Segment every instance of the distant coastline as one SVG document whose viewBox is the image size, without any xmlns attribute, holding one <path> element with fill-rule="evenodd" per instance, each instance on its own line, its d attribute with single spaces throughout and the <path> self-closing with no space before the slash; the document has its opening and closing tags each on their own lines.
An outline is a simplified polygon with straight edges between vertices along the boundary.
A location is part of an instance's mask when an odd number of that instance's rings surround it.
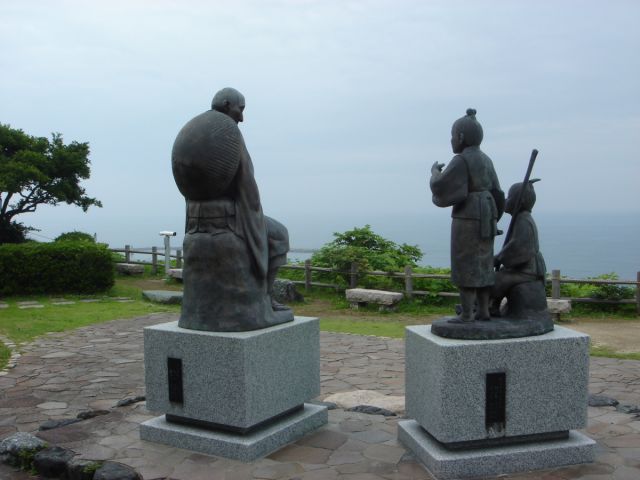
<svg viewBox="0 0 640 480">
<path fill-rule="evenodd" d="M 548 270 L 560 269 L 562 274 L 574 278 L 584 278 L 615 272 L 623 280 L 635 280 L 640 267 L 640 215 L 606 214 L 550 214 L 534 212 L 539 231 L 541 250 L 544 254 Z M 289 228 L 291 248 L 308 250 L 302 253 L 293 252 L 289 254 L 289 259 L 303 260 L 311 256 L 311 251 L 334 239 L 332 233 L 370 224 L 374 231 L 397 243 L 417 244 L 425 254 L 419 264 L 437 267 L 449 267 L 450 216 L 444 209 L 435 213 L 416 214 L 404 213 L 388 215 L 378 212 L 368 212 L 360 215 L 340 216 L 327 213 L 310 215 L 303 214 L 278 217 Z M 114 248 L 122 248 L 126 243 L 138 249 L 155 245 L 162 249 L 162 239 L 157 235 L 158 225 L 139 222 L 128 226 L 121 219 L 118 225 L 103 236 L 98 230 L 98 241 L 105 242 Z M 171 239 L 171 246 L 178 249 L 182 244 L 183 236 L 179 233 Z M 178 230 L 181 220 L 170 222 L 163 221 L 162 227 L 168 226 Z M 495 252 L 502 247 L 503 237 L 496 237 Z M 500 221 L 500 229 L 507 230 L 508 218 Z M 87 226 L 88 233 L 96 231 Z"/>
<path fill-rule="evenodd" d="M 541 250 L 545 258 L 548 270 L 560 269 L 562 275 L 574 278 L 585 278 L 615 272 L 623 280 L 635 280 L 640 267 L 640 216 L 630 215 L 581 215 L 541 214 L 536 216 L 539 232 Z M 416 216 L 403 219 L 387 219 L 378 226 L 371 222 L 372 228 L 377 232 L 398 243 L 418 244 L 425 254 L 420 264 L 438 267 L 449 267 L 450 218 L 442 216 L 422 219 Z M 294 231 L 292 235 L 292 247 L 318 248 L 322 245 L 298 242 Z M 291 252 L 289 258 L 303 260 L 310 257 L 310 254 Z M 495 252 L 499 251 L 503 242 L 503 236 L 498 236 L 495 243 Z M 503 218 L 499 227 L 506 230 L 508 223 Z"/>
</svg>

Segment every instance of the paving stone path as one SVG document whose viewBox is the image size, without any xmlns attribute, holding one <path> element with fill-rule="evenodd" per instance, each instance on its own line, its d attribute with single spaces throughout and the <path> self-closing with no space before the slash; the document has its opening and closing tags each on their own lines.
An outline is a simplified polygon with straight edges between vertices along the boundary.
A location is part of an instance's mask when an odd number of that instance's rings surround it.
<svg viewBox="0 0 640 480">
<path fill-rule="evenodd" d="M 53 444 L 73 449 L 84 458 L 96 460 L 113 460 L 135 467 L 145 479 L 206 480 L 277 479 L 332 480 L 419 480 L 432 478 L 396 440 L 397 418 L 363 414 L 337 409 L 329 411 L 329 424 L 307 437 L 274 453 L 267 458 L 247 464 L 142 441 L 138 433 L 139 423 L 153 417 L 142 401 L 116 408 L 118 400 L 144 395 L 142 337 L 142 327 L 176 319 L 171 314 L 157 314 L 130 320 L 114 321 L 69 332 L 46 335 L 23 347 L 16 366 L 0 377 L 0 439 L 17 431 L 35 432 L 44 421 L 73 418 L 86 410 L 108 410 L 106 414 L 63 427 L 38 432 L 38 436 Z M 340 334 L 321 333 L 321 364 L 322 398 L 333 393 L 356 390 L 373 390 L 390 395 L 404 395 L 404 348 L 401 340 Z M 598 442 L 596 463 L 518 475 L 503 476 L 499 478 L 560 480 L 577 479 L 640 479 L 640 417 L 619 412 L 613 407 L 589 407 L 589 426 L 586 433 Z M 591 393 L 611 396 L 626 404 L 640 405 L 640 362 L 591 358 Z M 2 464 L 0 478 L 14 480 L 33 478 Z"/>
</svg>

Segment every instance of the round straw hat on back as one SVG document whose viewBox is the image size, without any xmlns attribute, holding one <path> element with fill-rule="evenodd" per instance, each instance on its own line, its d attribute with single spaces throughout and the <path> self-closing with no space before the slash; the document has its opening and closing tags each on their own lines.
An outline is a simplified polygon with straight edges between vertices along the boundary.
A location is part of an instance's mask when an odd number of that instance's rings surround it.
<svg viewBox="0 0 640 480">
<path fill-rule="evenodd" d="M 210 110 L 197 116 L 185 124 L 178 134 L 174 143 L 172 153 L 172 168 L 175 181 L 181 193 L 189 200 L 198 201 L 211 200 L 224 195 L 228 191 L 237 171 L 243 146 L 242 135 L 235 121 L 225 114 L 214 110 Z"/>
</svg>

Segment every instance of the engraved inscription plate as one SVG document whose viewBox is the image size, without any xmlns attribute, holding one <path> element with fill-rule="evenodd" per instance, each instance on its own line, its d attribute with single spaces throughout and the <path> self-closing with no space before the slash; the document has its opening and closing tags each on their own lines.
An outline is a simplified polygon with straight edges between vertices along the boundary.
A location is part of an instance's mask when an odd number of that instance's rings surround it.
<svg viewBox="0 0 640 480">
<path fill-rule="evenodd" d="M 184 400 L 183 395 L 182 359 L 180 359 L 167 357 L 168 377 L 169 401 L 182 404 Z"/>
<path fill-rule="evenodd" d="M 506 373 L 502 372 L 490 373 L 486 375 L 486 392 L 485 415 L 485 424 L 488 432 L 492 435 L 499 434 L 505 430 L 506 410 Z"/>
</svg>

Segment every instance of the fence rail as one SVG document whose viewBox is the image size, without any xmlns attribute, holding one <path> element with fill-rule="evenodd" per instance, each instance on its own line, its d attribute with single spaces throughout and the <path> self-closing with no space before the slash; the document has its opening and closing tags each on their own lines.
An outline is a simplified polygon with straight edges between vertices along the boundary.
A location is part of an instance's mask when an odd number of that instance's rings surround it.
<svg viewBox="0 0 640 480">
<path fill-rule="evenodd" d="M 635 304 L 637 312 L 640 315 L 640 272 L 638 272 L 636 281 L 629 280 L 581 279 L 563 278 L 559 270 L 553 270 L 546 280 L 551 282 L 551 298 L 557 299 L 563 298 L 576 303 L 625 304 Z M 405 285 L 402 291 L 408 299 L 416 296 L 435 295 L 443 297 L 458 297 L 458 292 L 434 292 L 414 290 L 413 285 L 413 279 L 428 279 L 451 280 L 450 275 L 440 274 L 430 274 L 414 273 L 410 266 L 405 267 L 404 272 L 360 271 L 356 262 L 352 263 L 349 271 L 335 269 L 323 267 L 314 267 L 308 259 L 303 265 L 283 265 L 280 269 L 305 270 L 304 280 L 292 281 L 296 284 L 304 285 L 306 290 L 313 286 L 339 289 L 340 285 L 312 281 L 312 272 L 333 273 L 348 276 L 349 280 L 349 288 L 356 288 L 359 279 L 365 276 L 385 276 L 389 278 L 403 278 Z M 575 297 L 561 297 L 560 284 L 617 285 L 630 285 L 635 286 L 635 298 L 614 300 L 610 299 Z"/>
<path fill-rule="evenodd" d="M 637 272 L 636 280 L 575 279 L 562 277 L 560 270 L 552 270 L 551 274 L 546 275 L 551 284 L 551 298 L 557 299 L 564 298 L 576 303 L 627 304 L 635 304 L 637 312 L 640 315 L 640 272 Z M 310 260 L 305 260 L 304 265 L 283 265 L 280 269 L 299 270 L 304 271 L 304 280 L 294 280 L 293 284 L 304 285 L 306 291 L 313 287 L 340 289 L 340 285 L 336 284 L 313 281 L 313 272 L 341 274 L 349 277 L 349 288 L 356 288 L 360 279 L 365 276 L 381 276 L 392 278 L 404 279 L 404 287 L 402 291 L 408 299 L 416 296 L 435 295 L 443 297 L 458 297 L 458 292 L 432 292 L 413 289 L 413 283 L 414 279 L 450 280 L 450 275 L 414 273 L 410 266 L 405 267 L 404 272 L 368 271 L 360 271 L 357 262 L 352 263 L 348 271 L 324 267 L 313 266 Z M 609 299 L 574 297 L 561 297 L 561 287 L 562 283 L 567 284 L 614 285 L 624 285 L 635 286 L 635 298 L 615 300 Z M 158 273 L 158 257 L 167 255 L 176 260 L 176 268 L 182 268 L 182 249 L 176 249 L 176 254 L 159 250 L 157 246 L 150 249 L 136 249 L 126 244 L 124 248 L 115 248 L 109 250 L 119 253 L 124 253 L 125 257 L 124 263 L 151 265 L 153 273 Z M 132 254 L 139 255 L 152 255 L 151 262 L 130 260 Z"/>
<path fill-rule="evenodd" d="M 165 262 L 161 264 L 158 263 L 158 257 L 161 256 L 166 261 L 168 255 L 169 260 L 172 258 L 176 260 L 176 268 L 182 268 L 182 249 L 176 249 L 176 254 L 171 254 L 169 250 L 161 251 L 155 246 L 150 249 L 137 249 L 133 248 L 129 245 L 125 245 L 125 248 L 111 248 L 110 251 L 117 253 L 124 253 L 125 258 L 123 262 L 115 262 L 118 263 L 127 263 L 147 265 L 151 265 L 153 274 L 158 273 L 158 267 L 159 265 L 163 266 Z M 132 260 L 131 255 L 151 255 L 151 261 L 138 261 Z"/>
</svg>

